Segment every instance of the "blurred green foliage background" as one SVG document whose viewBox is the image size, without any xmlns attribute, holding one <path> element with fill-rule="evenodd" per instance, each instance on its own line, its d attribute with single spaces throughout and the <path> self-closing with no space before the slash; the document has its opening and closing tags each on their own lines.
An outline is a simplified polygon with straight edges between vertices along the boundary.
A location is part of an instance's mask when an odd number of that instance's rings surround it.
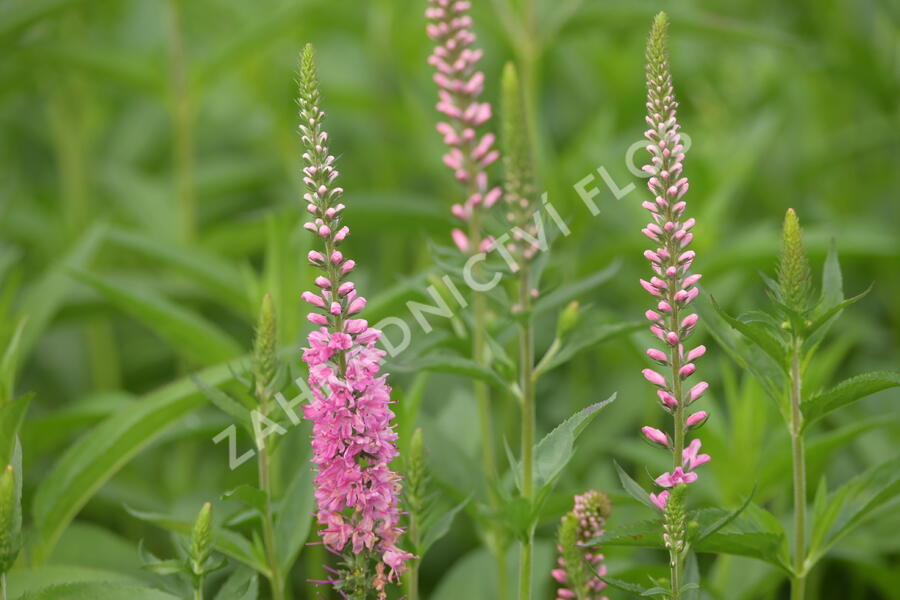
<svg viewBox="0 0 900 600">
<path fill-rule="evenodd" d="M 358 286 L 371 297 L 368 319 L 404 314 L 403 302 L 420 297 L 434 266 L 428 240 L 447 245 L 458 189 L 442 164 L 422 0 L 321 1 L 149 0 L 1 0 L 0 5 L 0 337 L 7 345 L 19 331 L 17 393 L 36 392 L 23 433 L 26 517 L 35 540 L 58 537 L 47 564 L 105 569 L 140 576 L 137 541 L 163 554 L 172 542 L 166 535 L 128 515 L 123 506 L 187 515 L 253 474 L 227 468 L 227 449 L 211 438 L 231 422 L 197 395 L 169 424 L 130 449 L 114 445 L 99 454 L 115 458 L 72 505 L 60 502 L 59 460 L 77 439 L 111 416 L 136 411 L 162 386 L 205 368 L 235 360 L 248 350 L 260 297 L 271 292 L 279 309 L 281 342 L 295 365 L 308 326 L 298 295 L 311 284 L 302 214 L 294 79 L 298 52 L 307 41 L 316 44 L 327 122 L 347 193 L 348 254 L 359 259 Z M 686 163 L 699 271 L 706 290 L 734 312 L 759 306 L 765 299 L 758 271 L 773 273 L 781 218 L 788 206 L 798 209 L 817 272 L 831 238 L 837 239 L 848 293 L 875 282 L 874 291 L 841 320 L 810 379 L 815 388 L 862 370 L 896 368 L 900 355 L 900 167 L 900 5 L 890 0 L 742 1 L 539 0 L 538 32 L 525 40 L 537 52 L 532 91 L 537 112 L 541 185 L 572 227 L 572 235 L 555 241 L 542 287 L 546 291 L 622 260 L 618 275 L 580 298 L 596 315 L 582 326 L 637 321 L 648 303 L 636 280 L 645 273 L 641 181 L 627 170 L 625 153 L 644 131 L 643 48 L 652 14 L 664 8 L 671 14 L 671 50 L 682 125 L 693 141 Z M 620 394 L 586 432 L 540 527 L 536 565 L 541 597 L 549 598 L 554 526 L 575 493 L 592 486 L 611 493 L 615 507 L 611 525 L 650 517 L 622 494 L 612 466 L 613 457 L 647 483 L 646 467 L 662 460 L 638 440 L 639 425 L 662 423 L 651 391 L 640 376 L 644 332 L 590 348 L 543 380 L 538 392 L 539 436 L 587 403 Z M 698 502 L 734 506 L 758 480 L 756 500 L 789 515 L 787 440 L 773 405 L 714 344 L 700 370 L 711 383 L 711 419 L 703 438 L 715 460 L 699 486 Z M 899 451 L 898 392 L 884 392 L 825 421 L 811 447 L 811 481 L 840 482 Z M 899 598 L 900 552 L 897 511 L 853 535 L 813 574 L 811 598 Z M 422 424 L 436 460 L 434 477 L 440 481 L 454 452 L 476 456 L 470 383 L 458 376 L 397 373 L 391 379 L 398 401 L 422 392 Z M 492 579 L 471 520 L 462 518 L 423 563 L 423 591 L 435 600 L 493 598 Z M 480 0 L 474 6 L 475 29 L 485 50 L 486 97 L 496 103 L 502 63 L 522 57 L 513 4 Z M 782 576 L 753 559 L 700 557 L 710 595 L 722 599 L 785 597 Z M 591 218 L 572 186 L 602 165 L 619 187 L 635 182 L 639 189 L 618 200 L 603 186 L 598 217 Z M 662 564 L 661 553 L 615 549 L 606 556 L 611 573 L 638 575 Z M 305 466 L 305 431 L 288 435 L 279 467 L 286 473 Z M 297 597 L 315 597 L 304 581 L 316 576 L 314 548 L 294 571 Z M 515 407 L 499 394 L 495 402 L 504 438 L 516 442 Z M 540 350 L 552 340 L 553 316 L 541 321 Z"/>
</svg>

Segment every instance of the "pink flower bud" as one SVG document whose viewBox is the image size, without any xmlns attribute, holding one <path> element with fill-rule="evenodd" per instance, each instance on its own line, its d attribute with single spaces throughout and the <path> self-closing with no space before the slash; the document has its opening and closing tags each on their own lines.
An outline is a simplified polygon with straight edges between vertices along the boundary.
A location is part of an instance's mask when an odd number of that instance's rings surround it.
<svg viewBox="0 0 900 600">
<path fill-rule="evenodd" d="M 703 356 L 706 351 L 706 347 L 703 345 L 701 345 L 689 351 L 686 357 L 686 361 L 693 361 Z"/>
<path fill-rule="evenodd" d="M 651 369 L 645 369 L 641 372 L 647 380 L 651 383 L 658 386 L 662 387 L 666 387 L 666 380 L 662 375 Z"/>
<path fill-rule="evenodd" d="M 468 253 L 470 246 L 468 237 L 462 230 L 458 229 L 453 229 L 451 233 L 452 240 L 459 250 L 464 253 Z"/>
<path fill-rule="evenodd" d="M 350 304 L 348 308 L 348 314 L 355 314 L 360 312 L 365 307 L 367 302 L 365 298 L 360 296 L 353 300 Z"/>
<path fill-rule="evenodd" d="M 647 355 L 652 359 L 662 363 L 667 364 L 668 360 L 667 354 L 657 349 L 651 348 L 647 350 Z"/>
<path fill-rule="evenodd" d="M 700 411 L 689 415 L 685 422 L 688 427 L 693 428 L 703 424 L 708 418 L 708 413 L 704 411 Z"/>
<path fill-rule="evenodd" d="M 310 291 L 306 291 L 301 294 L 301 299 L 311 304 L 320 308 L 324 308 L 325 304 L 324 300 L 318 295 Z"/>
<path fill-rule="evenodd" d="M 657 394 L 659 398 L 661 403 L 666 407 L 670 409 L 674 409 L 678 403 L 676 398 L 667 392 L 663 390 L 657 390 Z"/>
<path fill-rule="evenodd" d="M 691 388 L 689 392 L 690 400 L 691 403 L 695 401 L 702 396 L 704 392 L 708 389 L 708 382 L 700 382 Z"/>
<path fill-rule="evenodd" d="M 317 325 L 328 325 L 328 320 L 326 316 L 320 313 L 308 313 L 307 317 L 309 321 Z"/>
<path fill-rule="evenodd" d="M 648 426 L 644 426 L 641 431 L 650 442 L 661 445 L 665 447 L 669 447 L 670 443 L 667 435 L 659 430 Z"/>
</svg>

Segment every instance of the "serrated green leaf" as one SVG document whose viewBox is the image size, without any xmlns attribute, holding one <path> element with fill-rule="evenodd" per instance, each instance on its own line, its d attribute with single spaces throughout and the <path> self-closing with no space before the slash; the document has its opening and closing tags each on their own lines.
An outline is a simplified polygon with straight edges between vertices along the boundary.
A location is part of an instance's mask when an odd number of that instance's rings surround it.
<svg viewBox="0 0 900 600">
<path fill-rule="evenodd" d="M 591 405 L 574 414 L 548 434 L 536 445 L 534 455 L 534 479 L 535 489 L 539 491 L 552 484 L 571 459 L 574 452 L 574 444 L 578 437 L 602 409 L 614 401 L 616 397 L 615 392 L 608 399 Z"/>
<path fill-rule="evenodd" d="M 706 538 L 720 530 L 736 519 L 749 505 L 755 493 L 755 485 L 754 489 L 749 493 L 747 497 L 741 505 L 731 512 L 724 515 L 712 523 L 705 526 L 700 532 L 695 542 L 696 543 L 702 542 Z"/>
<path fill-rule="evenodd" d="M 807 427 L 831 412 L 841 408 L 877 392 L 894 387 L 900 386 L 900 373 L 880 371 L 862 374 L 847 379 L 826 391 L 804 399 L 801 404 L 801 409 L 804 419 L 804 427 Z"/>
<path fill-rule="evenodd" d="M 610 587 L 639 595 L 643 595 L 646 590 L 644 587 L 638 584 L 629 582 L 606 576 L 600 578 L 610 586 Z"/>
<path fill-rule="evenodd" d="M 712 306 L 716 311 L 731 327 L 739 332 L 773 359 L 782 370 L 787 370 L 787 354 L 783 343 L 770 332 L 768 327 L 760 325 L 753 321 L 747 322 L 731 316 L 719 306 L 715 299 L 711 298 Z"/>
</svg>

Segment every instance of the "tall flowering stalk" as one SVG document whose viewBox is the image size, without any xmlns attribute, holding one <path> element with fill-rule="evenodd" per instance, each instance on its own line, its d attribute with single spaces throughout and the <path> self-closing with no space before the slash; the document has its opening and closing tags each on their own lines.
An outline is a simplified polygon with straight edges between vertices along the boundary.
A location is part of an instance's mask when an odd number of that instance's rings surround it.
<svg viewBox="0 0 900 600">
<path fill-rule="evenodd" d="M 484 213 L 495 205 L 502 195 L 501 187 L 490 185 L 487 169 L 500 158 L 495 146 L 496 134 L 484 130 L 492 115 L 491 103 L 479 100 L 484 88 L 485 76 L 477 67 L 484 51 L 474 47 L 476 36 L 472 30 L 471 3 L 466 0 L 428 0 L 425 16 L 428 21 L 426 32 L 436 46 L 428 60 L 435 70 L 433 79 L 438 88 L 438 102 L 435 109 L 445 118 L 435 125 L 448 148 L 442 160 L 463 188 L 463 200 L 452 205 L 451 211 L 464 228 L 454 228 L 450 234 L 454 243 L 464 256 L 489 250 L 493 240 L 484 233 Z M 473 381 L 473 389 L 478 408 L 483 470 L 489 481 L 497 478 L 492 417 L 489 388 L 485 382 Z M 483 366 L 488 363 L 488 345 L 486 335 L 488 320 L 486 298 L 477 292 L 472 299 L 472 359 Z M 504 534 L 497 528 L 486 532 L 486 539 L 494 558 L 498 581 L 498 594 L 505 599 L 507 593 Z M 491 500 L 494 510 L 498 508 L 496 496 L 492 494 Z M 474 269 L 476 275 L 482 270 L 479 262 Z"/>
<path fill-rule="evenodd" d="M 304 225 L 320 241 L 321 249 L 309 251 L 308 261 L 323 272 L 315 280 L 318 291 L 305 291 L 301 297 L 315 308 L 307 318 L 319 328 L 311 333 L 302 357 L 309 367 L 309 383 L 315 399 L 305 407 L 305 417 L 313 422 L 312 461 L 317 468 L 314 482 L 321 536 L 327 549 L 343 558 L 343 565 L 328 582 L 350 600 L 365 600 L 373 590 L 379 598 L 386 598 L 385 586 L 388 581 L 397 581 L 411 555 L 398 548 L 401 483 L 389 464 L 398 455 L 392 421 L 390 390 L 380 370 L 384 352 L 374 347 L 382 332 L 369 327 L 365 320 L 357 317 L 367 303 L 348 279 L 356 264 L 338 249 L 350 232 L 340 221 L 345 207 L 341 200 L 343 189 L 334 185 L 338 173 L 327 145 L 328 135 L 323 129 L 324 112 L 319 108 L 320 100 L 312 47 L 307 45 L 302 55 L 300 78 L 300 129 L 303 145 L 305 196 L 312 219 Z"/>
<path fill-rule="evenodd" d="M 467 226 L 468 233 L 459 228 L 452 231 L 453 241 L 462 253 L 476 252 L 489 244 L 482 231 L 482 212 L 495 204 L 501 195 L 500 187 L 490 187 L 486 169 L 499 158 L 499 152 L 493 148 L 496 137 L 492 132 L 479 133 L 479 129 L 489 121 L 492 115 L 490 103 L 478 100 L 484 88 L 485 75 L 476 69 L 483 51 L 472 47 L 477 37 L 471 30 L 472 19 L 468 12 L 472 3 L 466 0 L 430 0 L 425 14 L 428 21 L 427 34 L 437 44 L 428 62 L 435 68 L 434 81 L 438 87 L 439 101 L 435 108 L 448 119 L 438 123 L 437 128 L 448 148 L 443 157 L 444 164 L 452 170 L 456 179 L 465 185 L 467 194 L 464 201 L 453 205 L 451 213 Z"/>
<path fill-rule="evenodd" d="M 583 494 L 575 496 L 574 509 L 562 517 L 558 537 L 558 553 L 557 568 L 551 572 L 552 577 L 560 584 L 557 590 L 557 600 L 609 600 L 603 593 L 606 583 L 601 579 L 608 572 L 603 564 L 604 556 L 594 541 L 605 533 L 605 527 L 611 511 L 611 506 L 608 496 L 595 490 L 589 490 Z"/>
<path fill-rule="evenodd" d="M 672 452 L 672 470 L 656 478 L 655 483 L 664 490 L 650 497 L 664 513 L 664 540 L 670 555 L 672 599 L 680 598 L 682 568 L 686 549 L 683 500 L 687 485 L 699 478 L 694 469 L 710 460 L 708 455 L 700 453 L 701 441 L 695 438 L 686 446 L 687 432 L 703 425 L 708 415 L 703 411 L 688 414 L 688 409 L 709 387 L 704 380 L 689 387 L 687 380 L 696 372 L 695 361 L 705 353 L 705 346 L 686 349 L 684 344 L 695 328 L 699 317 L 687 308 L 700 292 L 695 285 L 702 275 L 689 272 L 696 253 L 688 248 L 692 240 L 693 218 L 684 219 L 686 204 L 683 198 L 688 189 L 688 180 L 682 175 L 684 152 L 676 116 L 677 103 L 673 91 L 667 48 L 667 16 L 661 12 L 654 21 L 647 49 L 648 129 L 645 133 L 651 163 L 642 168 L 650 175 L 648 186 L 655 200 L 642 202 L 653 219 L 641 232 L 660 246 L 644 253 L 656 275 L 649 280 L 640 279 L 642 286 L 658 303 L 644 314 L 651 323 L 650 329 L 663 345 L 647 349 L 647 355 L 666 370 L 643 369 L 643 376 L 656 387 L 661 407 L 673 417 L 673 436 L 651 427 L 643 427 L 642 432 L 650 442 Z"/>
<path fill-rule="evenodd" d="M 530 264 L 538 249 L 536 228 L 532 219 L 535 209 L 535 191 L 533 161 L 518 76 L 514 65 L 509 62 L 504 69 L 502 79 L 502 124 L 504 159 L 504 198 L 507 210 L 506 218 L 513 227 L 511 238 L 506 249 L 515 261 L 517 276 L 517 301 L 512 310 L 518 315 L 519 383 L 521 398 L 521 453 L 523 470 L 522 495 L 531 504 L 534 500 L 535 399 L 535 375 L 534 326 L 531 311 L 532 297 L 537 294 L 533 286 Z M 521 548 L 519 583 L 519 600 L 531 599 L 533 547 L 533 525 L 527 532 Z"/>
</svg>

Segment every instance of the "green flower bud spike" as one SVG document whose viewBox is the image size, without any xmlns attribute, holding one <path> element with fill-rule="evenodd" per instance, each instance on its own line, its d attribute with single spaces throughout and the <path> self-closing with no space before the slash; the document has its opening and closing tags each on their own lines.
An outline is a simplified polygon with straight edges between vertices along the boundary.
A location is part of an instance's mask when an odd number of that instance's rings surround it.
<svg viewBox="0 0 900 600">
<path fill-rule="evenodd" d="M 205 572 L 205 564 L 210 553 L 212 542 L 212 506 L 208 501 L 202 507 L 194 524 L 191 537 L 191 548 L 190 553 L 191 569 L 193 573 L 197 578 L 201 578 Z"/>
<path fill-rule="evenodd" d="M 16 480 L 15 474 L 12 466 L 7 466 L 0 477 L 0 576 L 4 576 L 14 563 L 20 550 L 21 532 L 21 514 L 18 504 Z"/>
<path fill-rule="evenodd" d="M 276 314 L 271 296 L 267 293 L 263 298 L 257 325 L 254 349 L 253 368 L 253 375 L 256 397 L 261 400 L 266 399 L 272 394 L 270 387 L 274 379 L 276 366 L 277 330 Z"/>
<path fill-rule="evenodd" d="M 804 249 L 799 219 L 794 209 L 789 208 L 784 218 L 782 245 L 777 272 L 779 301 L 789 308 L 803 314 L 808 310 L 812 291 L 810 267 Z"/>
</svg>

